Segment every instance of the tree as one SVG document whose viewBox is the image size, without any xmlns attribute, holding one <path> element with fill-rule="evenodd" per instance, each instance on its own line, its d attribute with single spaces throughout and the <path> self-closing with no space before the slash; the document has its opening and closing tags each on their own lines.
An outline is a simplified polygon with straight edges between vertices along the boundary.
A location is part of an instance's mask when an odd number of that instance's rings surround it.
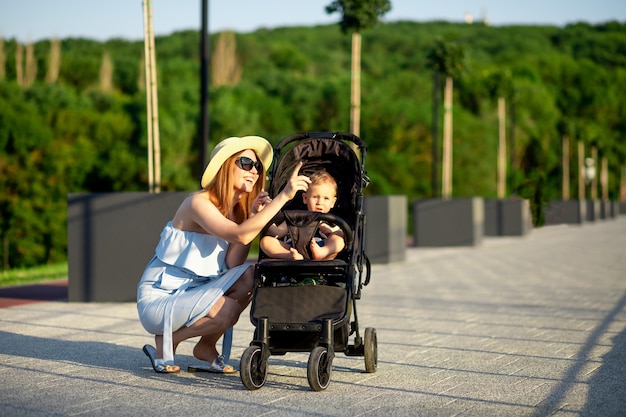
<svg viewBox="0 0 626 417">
<path fill-rule="evenodd" d="M 464 50 L 462 46 L 456 43 L 450 42 L 445 42 L 441 39 L 437 39 L 427 56 L 427 66 L 436 73 L 443 74 L 446 78 L 444 97 L 444 132 L 443 155 L 442 186 L 442 196 L 445 198 L 450 198 L 452 193 L 452 115 L 453 93 L 453 78 L 458 76 L 464 67 Z M 438 96 L 439 87 L 435 84 L 435 88 Z M 438 77 L 434 78 L 436 84 L 438 81 Z M 433 142 L 435 143 L 437 139 L 433 136 Z M 437 163 L 433 158 L 433 164 Z M 438 116 L 434 113 L 433 118 Z"/>
<path fill-rule="evenodd" d="M 506 153 L 506 100 L 513 95 L 513 85 L 510 73 L 504 70 L 496 70 L 487 72 L 486 79 L 487 90 L 490 97 L 497 100 L 497 106 L 499 127 L 498 144 L 497 175 L 497 197 L 500 199 L 505 198 L 506 194 L 507 162 Z"/>
<path fill-rule="evenodd" d="M 370 28 L 377 24 L 380 17 L 391 10 L 391 5 L 389 0 L 335 0 L 326 7 L 326 12 L 329 14 L 336 12 L 342 12 L 342 18 L 340 25 L 342 32 L 345 33 L 352 31 L 352 60 L 350 130 L 354 134 L 360 136 L 360 79 L 361 67 L 360 63 L 361 59 L 361 30 Z"/>
</svg>

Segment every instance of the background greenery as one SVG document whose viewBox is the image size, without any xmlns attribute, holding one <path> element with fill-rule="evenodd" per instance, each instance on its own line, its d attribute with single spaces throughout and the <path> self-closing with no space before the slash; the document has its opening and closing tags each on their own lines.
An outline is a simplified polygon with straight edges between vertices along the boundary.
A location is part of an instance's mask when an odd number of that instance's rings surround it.
<svg viewBox="0 0 626 417">
<path fill-rule="evenodd" d="M 621 166 L 626 163 L 626 95 L 626 24 L 615 22 L 597 25 L 491 27 L 479 24 L 394 22 L 379 25 L 362 33 L 362 105 L 360 137 L 368 144 L 366 167 L 372 181 L 367 194 L 406 194 L 410 199 L 431 196 L 432 112 L 432 75 L 426 59 L 436 41 L 453 42 L 464 47 L 464 70 L 455 80 L 454 113 L 453 196 L 496 197 L 497 114 L 492 82 L 495 73 L 511 81 L 508 99 L 509 159 L 508 194 L 532 199 L 534 206 L 561 197 L 561 136 L 570 136 L 570 189 L 577 190 L 577 141 L 583 141 L 587 156 L 594 145 L 602 157 L 608 157 L 610 198 L 618 198 Z M 4 269 L 62 262 L 67 258 L 66 199 L 69 192 L 147 191 L 147 156 L 145 87 L 143 81 L 143 42 L 113 39 L 103 43 L 82 38 L 60 40 L 60 58 L 53 57 L 51 39 L 32 44 L 32 59 L 21 72 L 15 58 L 19 45 L 13 40 L 4 40 L 0 61 L 0 247 Z M 303 131 L 345 131 L 349 130 L 350 78 L 350 34 L 343 34 L 337 25 L 266 29 L 231 36 L 231 44 L 224 33 L 211 34 L 212 73 L 218 74 L 210 88 L 210 148 L 224 137 L 251 134 L 266 136 L 273 143 L 290 134 Z M 162 191 L 198 190 L 199 186 L 198 149 L 200 38 L 197 31 L 186 31 L 156 38 L 162 177 Z M 19 72 L 35 74 L 31 82 L 20 81 Z M 57 77 L 49 77 L 51 67 L 59 68 Z"/>
</svg>

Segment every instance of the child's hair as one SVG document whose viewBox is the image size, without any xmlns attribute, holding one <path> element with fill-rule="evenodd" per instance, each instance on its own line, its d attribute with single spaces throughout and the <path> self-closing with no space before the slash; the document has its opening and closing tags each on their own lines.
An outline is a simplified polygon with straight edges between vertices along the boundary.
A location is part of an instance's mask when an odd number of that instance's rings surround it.
<svg viewBox="0 0 626 417">
<path fill-rule="evenodd" d="M 310 175 L 311 185 L 330 184 L 334 189 L 336 195 L 338 186 L 335 180 L 328 172 L 324 171 L 318 171 Z"/>
</svg>

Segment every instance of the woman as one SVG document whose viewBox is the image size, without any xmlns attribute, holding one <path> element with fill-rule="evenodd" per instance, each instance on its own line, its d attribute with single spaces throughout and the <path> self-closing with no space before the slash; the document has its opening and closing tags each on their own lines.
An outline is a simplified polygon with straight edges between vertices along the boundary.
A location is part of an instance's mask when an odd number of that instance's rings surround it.
<svg viewBox="0 0 626 417">
<path fill-rule="evenodd" d="M 263 228 L 299 190 L 307 191 L 310 179 L 298 174 L 302 163 L 298 164 L 286 186 L 272 201 L 264 190 L 265 170 L 271 163 L 273 154 L 270 142 L 258 136 L 228 137 L 215 147 L 201 180 L 202 190 L 187 197 L 163 230 L 154 257 L 147 266 L 138 285 L 138 312 L 141 323 L 148 332 L 155 335 L 156 349 L 149 345 L 144 346 L 144 351 L 150 358 L 155 371 L 161 373 L 179 372 L 180 368 L 174 364 L 174 354 L 179 343 L 186 339 L 201 336 L 193 350 L 194 357 L 209 364 L 207 369 L 214 372 L 234 372 L 234 368 L 226 363 L 216 350 L 216 343 L 225 331 L 236 323 L 241 313 L 251 301 L 253 270 L 245 263 L 250 244 Z"/>
</svg>

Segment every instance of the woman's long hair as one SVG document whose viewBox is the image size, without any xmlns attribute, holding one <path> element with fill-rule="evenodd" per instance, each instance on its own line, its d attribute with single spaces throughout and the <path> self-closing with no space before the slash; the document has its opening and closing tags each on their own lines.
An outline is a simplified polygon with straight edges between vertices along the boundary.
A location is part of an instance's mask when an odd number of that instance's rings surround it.
<svg viewBox="0 0 626 417">
<path fill-rule="evenodd" d="M 262 167 L 259 177 L 253 188 L 252 192 L 246 193 L 233 205 L 234 191 L 234 182 L 231 173 L 236 160 L 243 151 L 228 158 L 222 165 L 214 178 L 207 186 L 205 190 L 209 191 L 211 201 L 225 217 L 229 217 L 231 212 L 234 216 L 233 220 L 237 223 L 241 223 L 249 217 L 250 211 L 253 203 L 255 199 L 265 186 L 265 171 L 266 167 Z M 258 156 L 256 160 L 260 160 Z"/>
</svg>

